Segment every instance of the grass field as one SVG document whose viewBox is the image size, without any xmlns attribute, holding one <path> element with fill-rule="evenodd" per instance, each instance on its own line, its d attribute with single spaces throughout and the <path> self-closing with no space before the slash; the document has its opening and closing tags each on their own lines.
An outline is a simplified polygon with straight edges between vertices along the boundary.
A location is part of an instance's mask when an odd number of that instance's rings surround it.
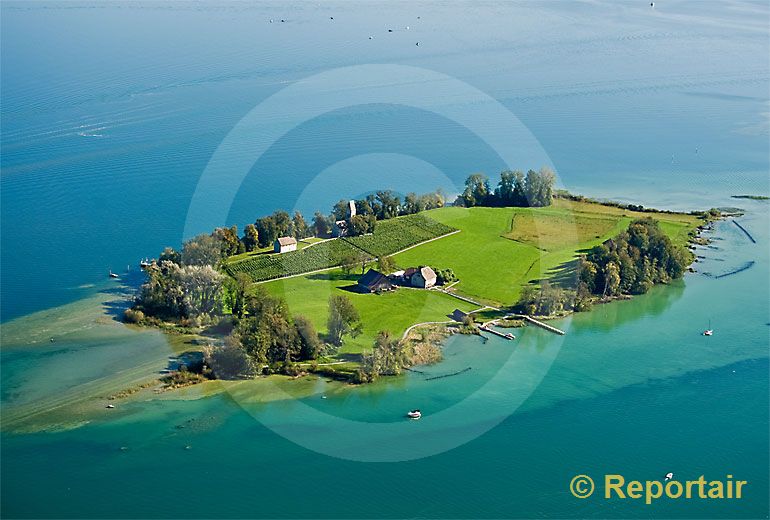
<svg viewBox="0 0 770 520">
<path fill-rule="evenodd" d="M 676 242 L 683 245 L 687 242 L 688 232 L 701 222 L 697 217 L 677 214 L 632 212 L 618 208 L 583 202 L 555 199 L 553 206 L 542 208 L 467 208 L 449 207 L 425 212 L 433 219 L 461 230 L 460 233 L 423 245 L 395 256 L 396 263 L 402 267 L 425 264 L 437 267 L 451 267 L 461 281 L 455 288 L 460 293 L 494 305 L 506 305 L 515 302 L 525 284 L 547 277 L 557 277 L 573 261 L 579 251 L 587 250 L 622 231 L 633 219 L 650 216 L 660 221 L 662 229 Z"/>
<path fill-rule="evenodd" d="M 547 277 L 557 277 L 571 265 L 577 253 L 600 243 L 623 230 L 635 218 L 650 216 L 660 221 L 662 229 L 678 243 L 685 244 L 690 230 L 702 222 L 694 216 L 659 213 L 639 213 L 596 204 L 557 199 L 552 206 L 545 208 L 471 208 L 447 207 L 423 213 L 440 224 L 431 224 L 434 233 L 455 228 L 462 231 L 421 245 L 394 256 L 400 267 L 427 265 L 442 268 L 452 268 L 460 280 L 455 289 L 458 293 L 495 305 L 507 305 L 515 302 L 525 284 Z M 345 275 L 340 269 L 266 282 L 262 285 L 270 292 L 285 299 L 292 315 L 302 314 L 311 319 L 321 333 L 326 332 L 329 295 L 346 294 L 360 312 L 364 326 L 363 334 L 356 338 L 346 338 L 341 353 L 354 354 L 370 349 L 378 331 L 387 330 L 399 337 L 412 324 L 430 321 L 444 321 L 456 307 L 468 312 L 475 307 L 439 292 L 404 288 L 380 295 L 358 293 L 351 290 L 361 273 Z M 392 247 L 401 247 L 409 241 L 394 232 L 397 226 L 402 230 L 406 224 L 403 217 L 380 229 Z M 359 248 L 379 248 L 375 236 L 361 238 Z"/>
<path fill-rule="evenodd" d="M 341 353 L 359 353 L 370 348 L 377 333 L 382 330 L 386 330 L 399 337 L 413 324 L 429 321 L 446 321 L 450 319 L 447 315 L 457 308 L 468 312 L 476 307 L 439 292 L 405 288 L 401 288 L 396 291 L 380 294 L 361 294 L 350 290 L 360 276 L 360 270 L 351 275 L 345 275 L 340 269 L 331 271 L 267 282 L 261 285 L 271 293 L 284 298 L 292 315 L 302 314 L 311 319 L 321 333 L 325 333 L 328 314 L 328 299 L 333 294 L 344 294 L 348 296 L 360 313 L 364 327 L 361 335 L 356 338 L 346 338 Z"/>
</svg>

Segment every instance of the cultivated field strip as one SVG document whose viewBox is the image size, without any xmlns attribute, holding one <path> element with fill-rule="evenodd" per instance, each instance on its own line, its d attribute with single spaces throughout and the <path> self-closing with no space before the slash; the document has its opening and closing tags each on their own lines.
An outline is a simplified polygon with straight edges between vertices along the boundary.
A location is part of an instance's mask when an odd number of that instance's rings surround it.
<svg viewBox="0 0 770 520">
<path fill-rule="evenodd" d="M 325 241 L 301 250 L 280 254 L 261 254 L 226 265 L 225 269 L 232 276 L 238 273 L 245 273 L 255 282 L 263 281 L 321 270 L 341 265 L 346 258 L 363 254 L 371 258 L 386 256 L 423 242 L 451 233 L 456 229 L 419 214 L 414 214 L 378 222 L 374 234 Z"/>
</svg>

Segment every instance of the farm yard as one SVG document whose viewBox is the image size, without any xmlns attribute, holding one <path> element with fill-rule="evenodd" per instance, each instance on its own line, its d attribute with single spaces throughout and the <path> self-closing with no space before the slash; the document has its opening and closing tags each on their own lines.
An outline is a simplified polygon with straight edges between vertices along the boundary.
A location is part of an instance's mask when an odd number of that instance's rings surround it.
<svg viewBox="0 0 770 520">
<path fill-rule="evenodd" d="M 327 333 L 328 300 L 332 294 L 343 294 L 349 298 L 360 314 L 363 327 L 362 334 L 354 338 L 346 337 L 340 353 L 355 354 L 368 351 L 371 347 L 378 332 L 386 329 L 395 337 L 399 337 L 413 324 L 432 321 L 449 321 L 451 312 L 457 307 L 465 312 L 478 308 L 440 292 L 406 288 L 380 294 L 364 294 L 351 290 L 360 276 L 360 271 L 348 276 L 338 269 L 325 272 L 266 282 L 263 286 L 269 292 L 284 299 L 291 315 L 306 315 L 321 333 Z"/>
<path fill-rule="evenodd" d="M 450 233 L 456 229 L 422 215 L 416 214 L 379 221 L 373 234 L 322 241 L 305 247 L 300 250 L 282 254 L 271 254 L 264 252 L 260 254 L 242 255 L 229 259 L 225 267 L 229 274 L 246 273 L 256 282 L 316 271 L 341 265 L 347 256 L 362 254 L 366 257 L 373 258 L 392 254 L 419 243 Z"/>
</svg>

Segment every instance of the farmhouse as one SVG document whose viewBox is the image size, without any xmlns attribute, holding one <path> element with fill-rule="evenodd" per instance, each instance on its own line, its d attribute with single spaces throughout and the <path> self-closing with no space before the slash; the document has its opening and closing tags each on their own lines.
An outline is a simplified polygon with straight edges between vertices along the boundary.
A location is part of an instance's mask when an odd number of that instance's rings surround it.
<svg viewBox="0 0 770 520">
<path fill-rule="evenodd" d="M 295 251 L 297 248 L 297 240 L 292 237 L 279 237 L 274 242 L 274 252 L 279 253 L 283 253 L 291 251 Z"/>
<path fill-rule="evenodd" d="M 346 219 L 339 220 L 335 221 L 333 227 L 332 232 L 334 237 L 342 237 L 347 235 L 349 230 L 349 224 L 352 217 L 356 215 L 356 208 L 354 199 L 353 200 L 348 201 L 348 214 Z"/>
<path fill-rule="evenodd" d="M 425 266 L 416 270 L 411 276 L 411 285 L 415 287 L 428 288 L 433 287 L 436 283 L 437 278 L 435 272 L 429 267 Z"/>
<path fill-rule="evenodd" d="M 358 280 L 357 284 L 360 291 L 370 293 L 384 291 L 393 289 L 393 285 L 387 276 L 373 269 L 369 269 L 365 275 Z"/>
</svg>

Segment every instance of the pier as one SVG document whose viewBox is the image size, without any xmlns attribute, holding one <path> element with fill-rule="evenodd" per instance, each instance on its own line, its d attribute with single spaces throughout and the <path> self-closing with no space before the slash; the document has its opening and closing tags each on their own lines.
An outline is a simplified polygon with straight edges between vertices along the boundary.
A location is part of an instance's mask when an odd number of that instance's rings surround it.
<svg viewBox="0 0 770 520">
<path fill-rule="evenodd" d="M 478 328 L 481 330 L 498 336 L 508 340 L 512 340 L 516 338 L 512 333 L 503 333 L 489 327 L 485 325 L 482 325 Z"/>
<path fill-rule="evenodd" d="M 565 332 L 557 328 L 535 319 L 530 316 L 526 315 L 522 315 L 523 319 L 531 323 L 551 332 L 561 335 L 565 335 Z"/>
</svg>

